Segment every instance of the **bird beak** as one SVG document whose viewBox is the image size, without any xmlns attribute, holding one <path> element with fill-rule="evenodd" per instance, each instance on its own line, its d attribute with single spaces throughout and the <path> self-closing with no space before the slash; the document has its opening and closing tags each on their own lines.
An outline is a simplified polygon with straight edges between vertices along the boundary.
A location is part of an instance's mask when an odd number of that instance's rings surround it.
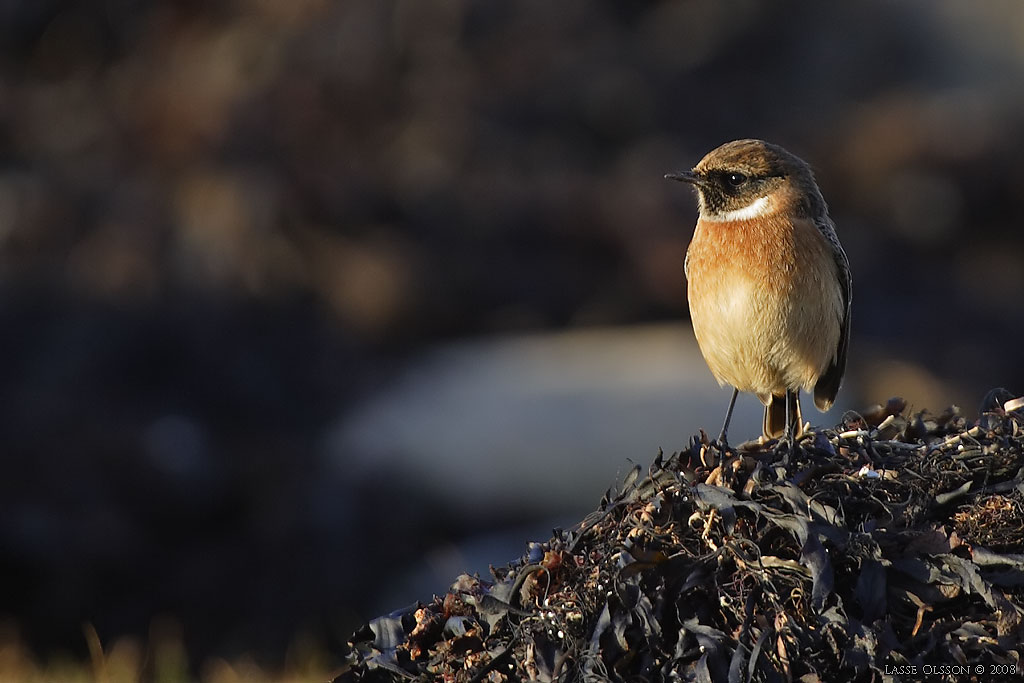
<svg viewBox="0 0 1024 683">
<path fill-rule="evenodd" d="M 680 181 L 699 186 L 703 183 L 703 178 L 699 175 L 691 171 L 679 171 L 681 172 L 668 173 L 664 175 L 664 178 L 674 180 Z"/>
</svg>

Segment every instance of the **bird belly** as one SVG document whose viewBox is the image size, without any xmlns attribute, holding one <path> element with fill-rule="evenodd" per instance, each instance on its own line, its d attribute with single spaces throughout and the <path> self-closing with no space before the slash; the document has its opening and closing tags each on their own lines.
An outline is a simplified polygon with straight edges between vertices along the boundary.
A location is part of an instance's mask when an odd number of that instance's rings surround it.
<svg viewBox="0 0 1024 683">
<path fill-rule="evenodd" d="M 751 231 L 736 225 L 709 235 L 708 224 L 700 222 L 688 253 L 687 272 L 689 283 L 688 296 L 695 335 L 709 368 L 719 382 L 756 395 L 767 404 L 772 394 L 781 395 L 787 390 L 811 390 L 837 353 L 843 309 L 842 298 L 832 258 L 819 234 L 800 235 L 801 249 L 793 250 L 790 238 L 801 227 L 788 225 L 776 232 L 777 244 L 763 235 L 752 246 Z"/>
</svg>

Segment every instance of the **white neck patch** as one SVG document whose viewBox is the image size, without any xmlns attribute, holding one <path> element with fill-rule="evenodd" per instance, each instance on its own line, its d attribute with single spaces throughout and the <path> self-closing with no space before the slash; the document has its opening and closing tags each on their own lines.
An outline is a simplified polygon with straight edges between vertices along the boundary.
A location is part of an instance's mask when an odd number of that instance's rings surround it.
<svg viewBox="0 0 1024 683">
<path fill-rule="evenodd" d="M 750 204 L 742 208 L 714 215 L 703 215 L 704 220 L 715 222 L 723 222 L 749 220 L 767 214 L 771 209 L 768 196 L 763 196 Z"/>
</svg>

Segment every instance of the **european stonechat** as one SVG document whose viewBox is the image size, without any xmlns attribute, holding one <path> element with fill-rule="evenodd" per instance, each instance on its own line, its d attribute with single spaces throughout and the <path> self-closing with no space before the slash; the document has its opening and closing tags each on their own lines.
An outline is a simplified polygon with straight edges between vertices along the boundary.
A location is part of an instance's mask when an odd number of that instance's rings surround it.
<svg viewBox="0 0 1024 683">
<path fill-rule="evenodd" d="M 689 307 L 695 335 L 705 360 L 719 384 L 734 387 L 719 441 L 724 445 L 738 391 L 754 393 L 765 406 L 763 433 L 766 440 L 783 436 L 792 441 L 804 432 L 799 400 L 801 389 L 813 394 L 816 407 L 823 412 L 832 407 L 845 370 L 849 337 L 852 281 L 848 261 L 809 165 L 781 147 L 757 139 L 731 141 L 711 151 L 690 171 L 668 174 L 664 177 L 693 184 L 698 194 L 699 216 L 685 260 Z"/>
</svg>

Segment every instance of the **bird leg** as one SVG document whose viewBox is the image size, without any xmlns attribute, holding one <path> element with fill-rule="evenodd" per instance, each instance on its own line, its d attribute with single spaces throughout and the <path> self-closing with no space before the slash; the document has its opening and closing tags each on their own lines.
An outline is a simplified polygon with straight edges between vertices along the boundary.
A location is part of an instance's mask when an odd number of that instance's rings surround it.
<svg viewBox="0 0 1024 683">
<path fill-rule="evenodd" d="M 792 421 L 792 417 L 790 407 L 790 399 L 792 392 L 787 388 L 785 396 L 785 417 L 786 415 L 785 426 L 784 439 L 787 444 L 792 445 L 793 436 Z"/>
<path fill-rule="evenodd" d="M 727 445 L 727 433 L 733 412 L 735 403 L 739 392 L 739 390 L 734 388 L 731 399 L 729 403 L 724 423 L 720 434 L 717 441 L 720 446 L 724 449 Z"/>
<path fill-rule="evenodd" d="M 792 400 L 793 392 L 787 389 L 785 396 L 785 430 L 781 441 L 785 446 L 787 460 L 795 445 L 795 431 L 793 427 L 793 420 L 796 416 L 792 414 L 791 408 L 791 404 L 795 406 L 795 402 Z M 799 400 L 798 392 L 795 400 Z"/>
</svg>

